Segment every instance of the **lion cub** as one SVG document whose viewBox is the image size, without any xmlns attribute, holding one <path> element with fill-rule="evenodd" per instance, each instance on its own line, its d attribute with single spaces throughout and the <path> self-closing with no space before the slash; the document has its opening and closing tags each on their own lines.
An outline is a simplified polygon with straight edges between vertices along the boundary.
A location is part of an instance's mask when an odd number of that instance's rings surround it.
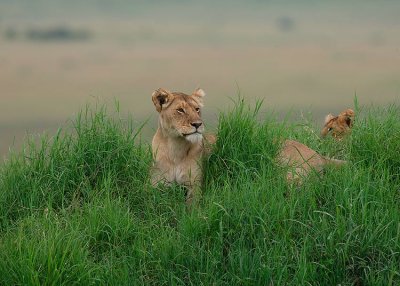
<svg viewBox="0 0 400 286">
<path fill-rule="evenodd" d="M 201 158 L 204 153 L 207 142 L 214 143 L 216 138 L 211 135 L 205 138 L 204 133 L 204 124 L 201 118 L 201 110 L 205 93 L 202 89 L 196 89 L 191 96 L 180 92 L 171 92 L 165 89 L 160 88 L 152 93 L 152 100 L 159 114 L 159 119 L 158 128 L 152 140 L 152 150 L 154 162 L 151 172 L 152 185 L 156 185 L 161 182 L 169 184 L 175 182 L 187 186 L 188 190 L 186 200 L 187 204 L 190 204 L 199 190 L 202 178 Z"/>
<path fill-rule="evenodd" d="M 337 116 L 335 116 L 331 114 L 328 114 L 325 118 L 325 124 L 321 132 L 321 136 L 324 137 L 329 133 L 331 133 L 334 138 L 339 140 L 343 138 L 346 134 L 349 134 L 353 125 L 355 114 L 355 112 L 351 109 L 347 109 L 343 111 Z"/>
</svg>

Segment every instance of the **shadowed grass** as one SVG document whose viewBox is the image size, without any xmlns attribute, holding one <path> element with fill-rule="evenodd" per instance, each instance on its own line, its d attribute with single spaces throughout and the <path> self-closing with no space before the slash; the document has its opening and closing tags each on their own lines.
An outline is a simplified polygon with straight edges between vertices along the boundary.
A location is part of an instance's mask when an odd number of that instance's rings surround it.
<svg viewBox="0 0 400 286">
<path fill-rule="evenodd" d="M 203 192 L 199 205 L 190 212 L 185 209 L 185 190 L 177 185 L 161 190 L 149 186 L 148 174 L 151 158 L 148 145 L 140 141 L 139 134 L 141 127 L 108 114 L 104 108 L 84 110 L 66 131 L 61 131 L 53 137 L 44 137 L 39 145 L 29 142 L 22 153 L 11 155 L 0 171 L 0 285 L 304 285 L 398 285 L 400 281 L 399 140 L 398 136 L 400 109 L 394 105 L 386 108 L 369 107 L 359 113 L 351 137 L 341 142 L 319 139 L 308 122 L 300 124 L 279 123 L 272 114 L 260 119 L 260 102 L 251 107 L 239 100 L 234 109 L 220 116 L 218 127 L 218 139 L 212 154 L 205 159 Z M 276 166 L 275 157 L 283 138 L 294 138 L 327 155 L 349 160 L 350 164 L 339 169 L 327 169 L 323 177 L 311 176 L 299 189 L 286 186 L 283 170 Z"/>
</svg>

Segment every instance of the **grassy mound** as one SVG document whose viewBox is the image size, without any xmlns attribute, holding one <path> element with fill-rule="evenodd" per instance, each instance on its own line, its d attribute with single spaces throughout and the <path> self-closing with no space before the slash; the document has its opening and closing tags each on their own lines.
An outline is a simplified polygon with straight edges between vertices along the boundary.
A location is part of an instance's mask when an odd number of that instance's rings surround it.
<svg viewBox="0 0 400 286">
<path fill-rule="evenodd" d="M 185 208 L 183 188 L 175 186 L 162 190 L 153 189 L 149 183 L 150 150 L 148 144 L 139 141 L 141 126 L 108 114 L 105 109 L 84 110 L 66 131 L 61 131 L 54 137 L 43 137 L 40 144 L 28 142 L 23 152 L 10 156 L 0 169 L 0 285 L 7 285 L 176 285 L 338 285 L 400 285 L 400 132 L 400 107 L 394 106 L 383 108 L 372 107 L 359 111 L 352 135 L 344 141 L 320 140 L 312 131 L 314 126 L 280 123 L 272 114 L 260 119 L 258 102 L 253 108 L 240 101 L 233 110 L 220 116 L 218 128 L 218 141 L 212 154 L 205 159 L 203 193 L 198 207 L 189 212 Z M 285 173 L 274 162 L 281 138 L 294 138 L 324 154 L 351 161 L 349 165 L 339 169 L 327 169 L 323 177 L 313 176 L 297 189 L 285 185 Z"/>
</svg>

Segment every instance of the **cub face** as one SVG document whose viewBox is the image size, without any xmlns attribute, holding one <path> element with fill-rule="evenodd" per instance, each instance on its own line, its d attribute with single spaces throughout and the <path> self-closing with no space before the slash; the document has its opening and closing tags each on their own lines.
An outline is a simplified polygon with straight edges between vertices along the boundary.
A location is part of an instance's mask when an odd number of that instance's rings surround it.
<svg viewBox="0 0 400 286">
<path fill-rule="evenodd" d="M 349 133 L 353 124 L 354 119 L 355 115 L 354 111 L 351 109 L 346 109 L 337 116 L 333 116 L 332 114 L 328 114 L 325 118 L 325 124 L 321 132 L 322 137 L 324 137 L 330 133 L 334 138 L 339 139 L 340 139 L 345 135 Z"/>
<path fill-rule="evenodd" d="M 190 95 L 178 92 L 172 92 L 161 88 L 153 92 L 152 96 L 152 100 L 160 116 L 159 121 L 160 127 L 164 135 L 177 138 L 181 138 L 193 143 L 199 142 L 203 139 L 204 125 L 201 116 L 201 109 L 203 105 L 203 97 L 205 96 L 205 92 L 201 89 L 197 89 Z"/>
</svg>

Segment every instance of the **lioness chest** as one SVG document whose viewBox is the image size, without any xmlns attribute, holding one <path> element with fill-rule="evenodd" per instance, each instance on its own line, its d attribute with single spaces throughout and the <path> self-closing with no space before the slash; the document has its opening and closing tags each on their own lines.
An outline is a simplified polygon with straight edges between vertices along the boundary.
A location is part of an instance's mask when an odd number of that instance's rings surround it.
<svg viewBox="0 0 400 286">
<path fill-rule="evenodd" d="M 189 186 L 193 186 L 201 180 L 201 163 L 202 147 L 195 144 L 188 145 L 187 143 L 181 146 L 174 144 L 170 144 L 173 142 L 153 142 L 153 148 L 154 162 L 152 178 L 152 183 L 156 184 L 160 182 L 167 183 L 171 183 L 175 182 L 179 184 L 183 184 Z"/>
<path fill-rule="evenodd" d="M 199 162 L 194 160 L 190 160 L 192 161 L 186 162 L 177 163 L 169 162 L 170 163 L 160 162 L 156 163 L 155 166 L 157 170 L 156 172 L 168 183 L 175 182 L 179 184 L 189 185 L 193 185 L 196 180 L 197 182 L 200 178 L 200 171 Z"/>
</svg>

